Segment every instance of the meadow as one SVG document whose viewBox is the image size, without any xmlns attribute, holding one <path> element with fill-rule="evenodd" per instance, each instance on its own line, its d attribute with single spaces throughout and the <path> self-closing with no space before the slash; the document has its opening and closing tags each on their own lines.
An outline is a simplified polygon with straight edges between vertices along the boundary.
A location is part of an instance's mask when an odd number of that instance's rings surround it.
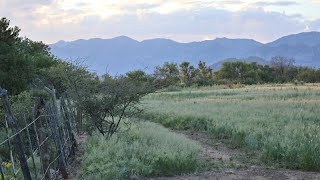
<svg viewBox="0 0 320 180">
<path fill-rule="evenodd" d="M 169 128 L 183 130 L 188 130 L 205 132 L 214 138 L 222 140 L 231 148 L 239 148 L 249 152 L 256 152 L 262 161 L 273 166 L 294 169 L 312 170 L 319 171 L 320 167 L 320 84 L 313 84 L 299 85 L 286 84 L 282 85 L 258 85 L 248 86 L 232 89 L 221 86 L 183 89 L 179 91 L 171 92 L 160 92 L 151 94 L 144 98 L 143 103 L 144 113 L 139 117 L 159 123 Z"/>
<path fill-rule="evenodd" d="M 187 138 L 183 135 L 174 133 L 160 125 L 149 122 L 137 122 L 129 126 L 123 128 L 108 140 L 100 134 L 96 134 L 90 137 L 84 147 L 85 154 L 82 157 L 81 167 L 82 179 L 139 179 L 143 177 L 170 176 L 193 172 L 193 171 L 197 170 L 198 164 L 197 158 L 201 147 L 198 143 Z"/>
</svg>

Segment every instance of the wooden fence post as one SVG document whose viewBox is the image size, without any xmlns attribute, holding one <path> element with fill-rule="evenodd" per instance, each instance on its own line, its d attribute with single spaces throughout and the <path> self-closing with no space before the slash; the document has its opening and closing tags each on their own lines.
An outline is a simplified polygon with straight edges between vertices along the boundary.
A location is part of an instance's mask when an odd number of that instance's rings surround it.
<svg viewBox="0 0 320 180">
<path fill-rule="evenodd" d="M 49 180 L 50 178 L 50 173 L 45 173 L 46 171 L 49 167 L 49 163 L 50 157 L 48 149 L 48 144 L 46 140 L 44 128 L 42 127 L 41 118 L 41 110 L 44 108 L 45 104 L 43 97 L 37 97 L 36 100 L 33 111 L 33 117 L 35 121 L 34 123 L 36 131 L 37 136 L 39 141 L 39 150 L 40 158 L 41 162 L 44 175 L 46 180 Z"/>
<path fill-rule="evenodd" d="M 7 94 L 7 91 L 3 89 L 0 86 L 0 96 L 2 100 L 3 104 L 4 111 L 7 117 L 7 119 L 9 126 L 12 130 L 14 135 L 14 142 L 16 146 L 18 154 L 20 164 L 23 175 L 25 180 L 31 180 L 31 176 L 27 162 L 23 148 L 22 140 L 21 139 L 18 128 L 17 121 L 16 117 L 13 114 L 11 110 Z"/>
<path fill-rule="evenodd" d="M 51 95 L 53 106 L 53 111 L 56 117 L 51 119 L 55 121 L 56 122 L 52 122 L 52 125 L 54 125 L 53 131 L 57 145 L 57 149 L 59 157 L 58 158 L 59 170 L 62 175 L 62 176 L 64 179 L 68 179 L 68 174 L 66 168 L 66 164 L 64 154 L 63 146 L 61 142 L 61 137 L 62 135 L 60 129 L 60 121 L 58 111 L 59 113 L 58 108 L 56 96 L 55 89 L 52 89 L 52 90 L 47 87 L 43 88 Z"/>
<path fill-rule="evenodd" d="M 67 126 L 67 130 L 69 134 L 70 140 L 72 142 L 71 149 L 71 155 L 75 155 L 75 152 L 77 147 L 77 143 L 75 137 L 75 135 L 72 128 L 71 121 L 70 113 L 65 102 L 65 98 L 62 96 L 60 99 L 61 107 L 63 115 L 64 113 L 65 118 L 65 122 Z"/>
</svg>

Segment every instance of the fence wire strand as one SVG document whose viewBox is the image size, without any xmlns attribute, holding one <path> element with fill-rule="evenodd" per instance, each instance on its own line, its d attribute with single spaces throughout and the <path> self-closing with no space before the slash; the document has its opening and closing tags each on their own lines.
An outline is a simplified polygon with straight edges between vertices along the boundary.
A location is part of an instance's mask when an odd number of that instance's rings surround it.
<svg viewBox="0 0 320 180">
<path fill-rule="evenodd" d="M 63 169 L 70 163 L 70 157 L 74 152 L 73 144 L 76 143 L 74 138 L 76 130 L 74 108 L 68 99 L 60 98 L 60 103 L 56 103 L 48 102 L 44 104 L 41 109 L 32 109 L 32 111 L 11 115 L 17 118 L 18 131 L 13 131 L 8 123 L 7 114 L 3 113 L 0 113 L 0 133 L 5 134 L 5 138 L 0 140 L 0 180 L 12 179 L 21 179 L 25 178 L 24 174 L 22 175 L 21 171 L 28 167 L 31 178 L 37 180 L 50 180 L 59 178 Z M 23 149 L 27 167 L 23 166 L 19 154 L 17 154 L 17 147 L 14 140 L 18 135 L 22 140 L 22 144 L 20 144 Z M 41 114 L 35 116 L 36 112 L 41 112 Z"/>
</svg>

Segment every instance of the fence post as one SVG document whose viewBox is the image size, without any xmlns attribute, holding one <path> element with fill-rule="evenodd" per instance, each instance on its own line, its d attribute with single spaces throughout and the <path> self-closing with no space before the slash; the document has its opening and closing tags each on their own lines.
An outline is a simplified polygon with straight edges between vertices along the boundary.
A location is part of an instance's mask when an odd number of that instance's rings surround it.
<svg viewBox="0 0 320 180">
<path fill-rule="evenodd" d="M 13 114 L 11 110 L 7 94 L 7 91 L 3 89 L 0 86 L 0 96 L 2 100 L 3 104 L 4 111 L 7 117 L 7 119 L 9 126 L 12 130 L 14 135 L 14 142 L 16 146 L 18 154 L 20 164 L 23 175 L 25 180 L 31 180 L 31 176 L 27 162 L 23 148 L 22 141 L 20 135 L 19 133 L 18 135 L 18 129 L 17 120 L 15 116 Z"/>
<path fill-rule="evenodd" d="M 55 139 L 57 143 L 57 149 L 59 157 L 58 158 L 59 170 L 62 175 L 62 176 L 64 179 L 68 179 L 68 174 L 66 169 L 66 165 L 63 148 L 61 141 L 60 125 L 59 118 L 57 101 L 55 91 L 55 89 L 52 89 L 52 90 L 47 87 L 43 88 L 51 95 L 53 103 L 53 111 L 55 115 L 55 118 L 51 118 L 55 120 L 56 121 L 52 123 L 55 127 L 53 132 L 55 135 Z"/>
<path fill-rule="evenodd" d="M 50 178 L 50 173 L 45 173 L 45 172 L 49 167 L 49 161 L 50 157 L 48 151 L 48 144 L 45 137 L 44 127 L 43 129 L 40 117 L 41 119 L 41 110 L 44 108 L 45 104 L 43 97 L 37 97 L 36 100 L 33 111 L 33 117 L 35 121 L 34 126 L 35 124 L 36 133 L 38 137 L 39 142 L 39 150 L 40 158 L 42 166 L 42 170 L 46 180 L 49 180 Z"/>
<path fill-rule="evenodd" d="M 75 134 L 74 134 L 71 124 L 71 120 L 69 119 L 71 119 L 69 110 L 66 105 L 65 100 L 66 99 L 62 96 L 60 99 L 60 101 L 62 109 L 62 113 L 64 113 L 65 117 L 65 122 L 67 126 L 68 133 L 69 133 L 70 140 L 72 143 L 71 148 L 71 152 L 72 154 L 70 155 L 74 155 L 75 153 L 75 151 L 77 147 L 77 143 L 75 138 Z"/>
</svg>

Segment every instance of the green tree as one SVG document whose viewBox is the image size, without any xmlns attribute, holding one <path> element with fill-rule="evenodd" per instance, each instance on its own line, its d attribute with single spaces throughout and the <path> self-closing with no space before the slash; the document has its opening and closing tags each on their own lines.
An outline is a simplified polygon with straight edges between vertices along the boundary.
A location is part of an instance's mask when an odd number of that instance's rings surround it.
<svg viewBox="0 0 320 180">
<path fill-rule="evenodd" d="M 144 71 L 140 70 L 134 70 L 136 71 L 131 71 L 127 73 L 126 74 L 129 79 L 136 81 L 140 81 L 144 82 L 148 81 L 149 77 L 150 78 Z"/>
<path fill-rule="evenodd" d="M 20 29 L 17 27 L 10 27 L 10 21 L 5 18 L 1 18 L 0 23 L 0 64 L 1 62 L 0 71 L 0 83 L 3 88 L 7 89 L 10 94 L 13 95 L 19 94 L 21 92 L 27 90 L 30 83 L 37 75 L 41 69 L 49 67 L 55 63 L 55 59 L 50 55 L 48 46 L 40 42 L 35 42 L 28 39 L 22 39 L 19 35 Z"/>
<path fill-rule="evenodd" d="M 258 67 L 256 63 L 249 63 L 237 61 L 238 62 L 227 62 L 223 63 L 222 67 L 217 73 L 217 77 L 220 79 L 225 79 L 235 83 L 253 84 L 259 82 L 260 82 Z"/>
<path fill-rule="evenodd" d="M 296 60 L 280 56 L 276 56 L 271 59 L 271 67 L 272 67 L 274 71 L 273 72 L 275 76 L 275 80 L 278 82 L 282 83 L 287 82 L 293 80 L 297 73 L 297 70 L 294 65 L 295 61 Z"/>
<path fill-rule="evenodd" d="M 79 131 L 83 129 L 83 125 L 87 122 L 84 122 L 84 108 L 86 99 L 96 93 L 99 83 L 99 79 L 96 74 L 90 72 L 83 66 L 79 63 L 75 62 L 74 63 L 59 61 L 59 62 L 42 73 L 43 74 L 42 78 L 48 84 L 52 85 L 57 91 L 58 96 L 63 93 L 67 93 L 72 100 L 76 108 L 76 115 L 77 127 Z"/>
<path fill-rule="evenodd" d="M 179 71 L 176 63 L 172 63 L 166 62 L 161 66 L 157 66 L 155 69 L 154 74 L 153 73 L 156 82 L 156 86 L 159 88 L 162 88 L 177 84 L 179 81 Z"/>
<path fill-rule="evenodd" d="M 307 67 L 301 67 L 299 68 L 298 69 L 297 79 L 299 80 L 302 81 L 309 83 L 313 83 L 320 82 L 320 69 L 316 69 Z"/>
<path fill-rule="evenodd" d="M 181 83 L 187 86 L 191 86 L 192 85 L 197 74 L 197 70 L 191 65 L 190 64 L 189 62 L 183 62 L 179 65 L 180 69 L 180 77 Z"/>
<path fill-rule="evenodd" d="M 88 116 L 90 120 L 90 126 L 95 128 L 103 135 L 108 137 L 113 135 L 118 129 L 122 120 L 125 118 L 131 117 L 136 114 L 141 112 L 139 105 L 141 98 L 147 94 L 153 92 L 154 89 L 147 84 L 141 82 L 139 83 L 127 77 L 122 76 L 113 78 L 101 82 L 98 87 L 98 91 L 96 93 L 92 93 L 85 101 L 84 106 L 85 111 Z"/>
<path fill-rule="evenodd" d="M 208 85 L 212 85 L 213 83 L 213 71 L 211 67 L 207 67 L 205 62 L 201 61 L 199 61 L 198 65 L 198 69 L 197 84 L 201 86 Z"/>
</svg>

